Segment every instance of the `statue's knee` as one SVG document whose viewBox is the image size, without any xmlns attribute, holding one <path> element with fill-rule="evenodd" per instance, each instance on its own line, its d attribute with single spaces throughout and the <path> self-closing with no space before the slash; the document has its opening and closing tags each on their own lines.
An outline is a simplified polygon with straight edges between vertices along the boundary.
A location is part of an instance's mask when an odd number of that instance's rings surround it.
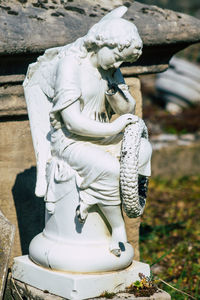
<svg viewBox="0 0 200 300">
<path fill-rule="evenodd" d="M 151 160 L 152 148 L 150 143 L 147 139 L 143 138 L 142 137 L 141 142 L 139 154 L 139 174 L 146 176 L 150 176 L 151 174 Z"/>
<path fill-rule="evenodd" d="M 143 165 L 147 163 L 151 158 L 152 151 L 152 147 L 150 143 L 147 139 L 143 138 L 142 137 L 141 142 L 139 154 L 139 165 Z"/>
</svg>

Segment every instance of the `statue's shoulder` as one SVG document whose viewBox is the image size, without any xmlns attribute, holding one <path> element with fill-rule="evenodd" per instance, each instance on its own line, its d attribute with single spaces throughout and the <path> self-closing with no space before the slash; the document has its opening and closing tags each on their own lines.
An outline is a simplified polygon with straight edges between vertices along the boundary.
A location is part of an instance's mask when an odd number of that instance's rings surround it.
<svg viewBox="0 0 200 300">
<path fill-rule="evenodd" d="M 79 65 L 81 61 L 81 57 L 84 56 L 83 42 L 83 38 L 79 38 L 79 39 L 72 43 L 61 47 L 50 48 L 45 51 L 43 55 L 39 56 L 36 62 L 29 65 L 27 74 L 23 85 L 25 87 L 30 84 L 30 85 L 38 83 L 41 76 L 44 77 L 50 77 L 50 81 L 53 82 L 53 78 L 55 75 L 58 65 L 67 64 L 70 68 L 73 64 L 74 68 Z"/>
<path fill-rule="evenodd" d="M 39 85 L 41 89 L 51 100 L 54 96 L 54 90 L 56 81 L 60 76 L 64 76 L 67 80 L 75 76 L 74 74 L 79 74 L 79 64 L 80 64 L 79 60 L 78 55 L 71 53 L 64 55 L 60 53 L 61 48 L 56 48 L 46 50 L 43 56 L 40 56 L 36 62 L 30 65 L 24 82 L 23 84 L 24 88 L 28 88 L 37 85 Z"/>
<path fill-rule="evenodd" d="M 74 54 L 70 52 L 71 53 L 69 53 L 65 55 L 58 55 L 57 66 L 55 67 L 63 68 L 67 67 L 69 69 L 78 68 L 81 64 L 81 58 L 76 53 Z"/>
<path fill-rule="evenodd" d="M 54 79 L 54 87 L 57 88 L 61 86 L 71 85 L 73 84 L 74 86 L 78 85 L 80 77 L 82 73 L 82 59 L 77 53 L 73 53 L 69 52 L 70 53 L 66 53 L 66 55 L 58 55 L 58 59 L 56 67 L 54 70 L 54 74 L 52 83 Z"/>
</svg>

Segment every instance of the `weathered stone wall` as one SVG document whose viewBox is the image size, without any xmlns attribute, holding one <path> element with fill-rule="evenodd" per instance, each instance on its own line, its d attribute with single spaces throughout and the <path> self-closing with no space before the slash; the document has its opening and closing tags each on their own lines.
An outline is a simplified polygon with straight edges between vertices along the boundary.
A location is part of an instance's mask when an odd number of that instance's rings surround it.
<svg viewBox="0 0 200 300">
<path fill-rule="evenodd" d="M 185 0 L 172 0 L 174 1 L 168 0 L 141 0 L 138 2 L 144 3 L 150 5 L 157 5 L 160 7 L 170 9 L 177 11 L 183 12 L 189 14 L 191 14 L 197 17 L 200 17 L 200 4 L 199 0 L 189 0 L 191 1 Z"/>
<path fill-rule="evenodd" d="M 15 243 L 14 244 L 13 255 L 16 256 L 22 253 L 27 253 L 28 249 L 28 244 L 33 236 L 41 231 L 44 221 L 44 213 L 43 202 L 41 199 L 37 199 L 34 195 L 35 179 L 35 160 L 29 126 L 29 122 L 26 117 L 16 120 L 8 120 L 0 122 L 0 170 L 0 186 L 1 190 L 0 205 L 2 211 L 12 224 L 16 225 Z"/>
</svg>

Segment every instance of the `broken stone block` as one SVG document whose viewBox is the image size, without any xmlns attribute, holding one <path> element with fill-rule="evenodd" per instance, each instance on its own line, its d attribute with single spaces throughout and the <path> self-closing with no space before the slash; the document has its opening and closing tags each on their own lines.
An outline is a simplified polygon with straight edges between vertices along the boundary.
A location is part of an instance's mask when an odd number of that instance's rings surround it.
<svg viewBox="0 0 200 300">
<path fill-rule="evenodd" d="M 0 210 L 0 299 L 2 299 L 4 293 L 4 289 L 7 276 L 8 266 L 10 256 L 14 238 L 15 227 L 8 221 L 2 213 Z"/>
</svg>

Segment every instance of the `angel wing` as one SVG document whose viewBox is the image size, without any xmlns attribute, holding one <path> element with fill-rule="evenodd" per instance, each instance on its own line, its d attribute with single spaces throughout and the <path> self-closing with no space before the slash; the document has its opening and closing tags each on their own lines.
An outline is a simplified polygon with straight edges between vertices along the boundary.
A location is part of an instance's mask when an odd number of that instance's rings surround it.
<svg viewBox="0 0 200 300">
<path fill-rule="evenodd" d="M 103 17 L 100 21 L 100 22 L 110 19 L 118 18 L 122 18 L 125 13 L 127 12 L 128 8 L 125 6 L 121 6 L 119 7 L 114 9 Z"/>
<path fill-rule="evenodd" d="M 30 123 L 32 138 L 36 157 L 37 167 L 37 178 L 36 183 L 35 194 L 39 197 L 45 196 L 47 187 L 46 174 L 46 165 L 47 161 L 51 158 L 50 143 L 50 131 L 51 129 L 49 117 L 49 113 L 52 107 L 52 103 L 49 101 L 52 92 L 51 87 L 47 82 L 47 78 L 45 78 L 45 74 L 49 76 L 53 76 L 52 74 L 55 63 L 56 57 L 59 52 L 60 48 L 53 48 L 47 50 L 44 55 L 39 57 L 36 63 L 31 64 L 29 67 L 26 78 L 23 84 L 24 88 L 24 92 L 25 96 Z"/>
</svg>

